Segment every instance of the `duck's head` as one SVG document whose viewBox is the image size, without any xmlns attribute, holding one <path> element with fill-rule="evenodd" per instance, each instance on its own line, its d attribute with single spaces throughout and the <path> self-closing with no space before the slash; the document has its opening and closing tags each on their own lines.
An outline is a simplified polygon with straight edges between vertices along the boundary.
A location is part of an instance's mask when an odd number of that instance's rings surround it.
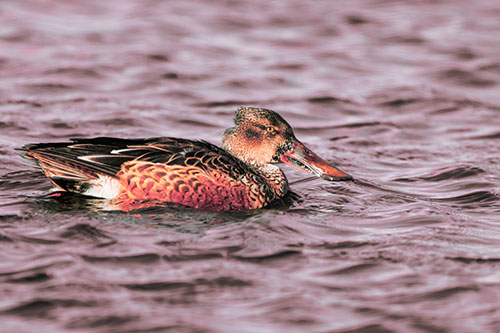
<svg viewBox="0 0 500 333">
<path fill-rule="evenodd" d="M 249 164 L 265 164 L 283 162 L 299 169 L 316 175 L 327 180 L 350 180 L 352 177 L 328 163 L 310 150 L 296 138 L 291 127 L 278 113 L 264 108 L 240 107 L 236 112 L 234 120 L 236 126 L 228 129 L 224 132 L 222 148 Z"/>
</svg>

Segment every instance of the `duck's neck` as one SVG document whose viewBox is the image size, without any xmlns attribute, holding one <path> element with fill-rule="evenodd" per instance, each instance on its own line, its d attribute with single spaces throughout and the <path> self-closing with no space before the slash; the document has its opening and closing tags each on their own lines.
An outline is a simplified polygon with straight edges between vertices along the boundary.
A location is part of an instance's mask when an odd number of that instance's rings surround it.
<svg viewBox="0 0 500 333">
<path fill-rule="evenodd" d="M 255 160 L 255 154 L 250 154 L 247 146 L 243 145 L 240 141 L 235 138 L 235 128 L 231 128 L 226 130 L 223 137 L 222 148 L 232 155 L 239 159 L 249 166 L 259 175 L 264 179 L 271 190 L 277 198 L 282 197 L 288 190 L 288 182 L 284 173 L 278 166 L 260 161 Z M 258 182 L 256 179 L 253 183 Z"/>
<path fill-rule="evenodd" d="M 287 179 L 285 175 L 281 169 L 277 166 L 272 164 L 267 164 L 247 163 L 254 171 L 264 179 L 271 190 L 277 198 L 283 197 L 287 192 L 289 188 Z"/>
</svg>

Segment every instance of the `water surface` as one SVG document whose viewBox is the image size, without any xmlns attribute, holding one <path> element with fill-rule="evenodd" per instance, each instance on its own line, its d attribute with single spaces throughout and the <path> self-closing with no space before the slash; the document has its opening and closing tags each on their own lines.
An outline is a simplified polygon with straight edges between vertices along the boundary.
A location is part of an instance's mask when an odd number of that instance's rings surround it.
<svg viewBox="0 0 500 333">
<path fill-rule="evenodd" d="M 408 2 L 373 0 L 337 1 L 65 1 L 4 1 L 0 6 L 0 330 L 8 332 L 500 332 L 500 143 L 500 5 L 493 1 L 418 1 Z M 233 112 L 241 104 L 275 109 L 294 127 L 297 137 L 320 155 L 355 177 L 356 182 L 327 182 L 283 166 L 298 197 L 287 204 L 255 212 L 214 214 L 187 210 L 151 209 L 132 214 L 93 211 L 89 202 L 70 197 L 57 201 L 45 197 L 51 186 L 43 175 L 26 164 L 14 149 L 31 142 L 55 142 L 74 137 L 112 136 L 123 137 L 172 136 L 203 139 L 219 144 L 223 130 L 232 125 Z"/>
</svg>

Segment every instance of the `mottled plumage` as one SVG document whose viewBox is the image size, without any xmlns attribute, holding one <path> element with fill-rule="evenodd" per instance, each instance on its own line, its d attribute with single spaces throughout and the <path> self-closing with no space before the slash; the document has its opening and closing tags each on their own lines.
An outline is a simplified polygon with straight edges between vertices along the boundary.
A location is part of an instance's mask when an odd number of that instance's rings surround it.
<svg viewBox="0 0 500 333">
<path fill-rule="evenodd" d="M 108 199 L 114 207 L 125 211 L 159 203 L 170 202 L 198 209 L 217 211 L 244 210 L 261 208 L 284 196 L 288 190 L 288 184 L 284 173 L 272 163 L 296 156 L 294 149 L 306 149 L 294 136 L 290 126 L 276 113 L 270 110 L 254 108 L 239 108 L 235 118 L 236 127 L 225 131 L 223 141 L 223 149 L 204 141 L 164 137 L 144 139 L 122 139 L 103 137 L 91 139 L 72 139 L 73 142 L 33 144 L 22 147 L 27 157 L 34 160 L 58 189 Z M 338 179 L 347 179 L 351 177 L 331 167 L 322 176 L 326 177 L 329 170 Z M 307 171 L 316 173 L 313 167 L 305 170 L 303 162 L 296 162 L 296 166 Z"/>
</svg>

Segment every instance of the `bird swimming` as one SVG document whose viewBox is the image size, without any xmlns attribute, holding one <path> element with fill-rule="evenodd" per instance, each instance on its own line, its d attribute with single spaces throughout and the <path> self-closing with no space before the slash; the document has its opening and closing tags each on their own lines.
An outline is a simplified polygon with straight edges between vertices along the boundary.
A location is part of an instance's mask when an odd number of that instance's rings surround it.
<svg viewBox="0 0 500 333">
<path fill-rule="evenodd" d="M 328 163 L 310 150 L 296 138 L 290 125 L 276 112 L 268 109 L 251 107 L 239 107 L 235 114 L 234 120 L 235 126 L 224 131 L 221 148 L 206 141 L 166 137 L 139 139 L 125 139 L 105 137 L 86 139 L 71 139 L 71 142 L 30 144 L 21 148 L 27 158 L 33 160 L 59 191 L 73 192 L 93 197 L 108 199 L 114 208 L 126 211 L 162 203 L 172 203 L 196 209 L 211 211 L 236 211 L 262 208 L 283 197 L 290 189 L 284 172 L 274 164 L 282 162 L 330 181 L 352 180 L 351 176 Z"/>
</svg>

